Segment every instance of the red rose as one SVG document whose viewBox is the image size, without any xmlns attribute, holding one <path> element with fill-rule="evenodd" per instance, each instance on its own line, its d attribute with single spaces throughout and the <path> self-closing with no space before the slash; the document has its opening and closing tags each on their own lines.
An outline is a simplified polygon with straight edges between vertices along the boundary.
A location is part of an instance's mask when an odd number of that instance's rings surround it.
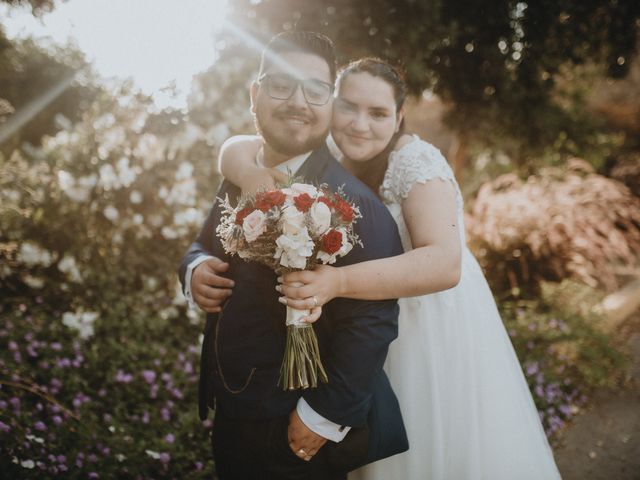
<svg viewBox="0 0 640 480">
<path fill-rule="evenodd" d="M 297 209 L 302 212 L 307 212 L 314 202 L 314 199 L 310 195 L 306 193 L 302 193 L 294 198 L 294 203 Z"/>
<path fill-rule="evenodd" d="M 249 214 L 254 210 L 248 207 L 245 207 L 240 210 L 236 213 L 235 222 L 235 224 L 240 225 L 242 225 L 245 217 L 249 215 Z"/>
<path fill-rule="evenodd" d="M 330 209 L 334 209 L 334 205 L 332 201 L 326 196 L 322 196 L 318 198 L 318 201 L 326 204 Z"/>
<path fill-rule="evenodd" d="M 322 238 L 321 245 L 321 249 L 328 254 L 331 255 L 339 251 L 342 246 L 342 233 L 336 230 L 332 229 L 325 234 Z"/>
<path fill-rule="evenodd" d="M 283 204 L 286 198 L 285 194 L 279 190 L 273 190 L 275 191 L 261 192 L 256 195 L 255 208 L 264 212 L 266 212 L 275 206 L 279 206 Z"/>
<path fill-rule="evenodd" d="M 335 204 L 335 210 L 340 213 L 342 217 L 345 222 L 352 222 L 354 218 L 354 213 L 353 209 L 349 203 L 342 199 L 338 199 Z"/>
</svg>

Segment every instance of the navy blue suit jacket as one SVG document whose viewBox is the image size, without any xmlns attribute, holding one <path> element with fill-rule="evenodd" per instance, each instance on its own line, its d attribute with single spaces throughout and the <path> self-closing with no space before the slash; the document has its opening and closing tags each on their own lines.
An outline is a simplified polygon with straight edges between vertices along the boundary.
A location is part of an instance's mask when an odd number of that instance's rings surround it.
<svg viewBox="0 0 640 480">
<path fill-rule="evenodd" d="M 235 280 L 235 286 L 221 313 L 207 315 L 201 363 L 200 392 L 200 416 L 205 419 L 208 407 L 214 407 L 229 417 L 265 419 L 286 415 L 294 409 L 301 395 L 318 414 L 338 424 L 356 427 L 342 443 L 348 444 L 347 440 L 361 427 L 368 430 L 368 457 L 365 463 L 406 450 L 408 445 L 397 400 L 382 369 L 390 342 L 397 337 L 398 306 L 396 300 L 371 301 L 337 298 L 323 306 L 323 315 L 314 325 L 320 345 L 322 361 L 330 381 L 308 390 L 283 391 L 278 382 L 286 335 L 286 308 L 277 301 L 276 274 L 267 267 L 227 255 L 215 233 L 220 217 L 221 210 L 216 200 L 201 232 L 184 257 L 179 272 L 183 285 L 187 266 L 201 254 L 213 255 L 230 263 L 227 275 Z M 358 206 L 362 215 L 354 227 L 365 247 L 356 246 L 348 255 L 337 261 L 336 266 L 397 255 L 403 252 L 395 222 L 384 205 L 367 187 L 344 169 L 324 146 L 312 153 L 297 172 L 308 184 L 327 184 L 332 191 L 343 185 L 346 196 Z M 218 193 L 219 198 L 229 197 L 233 204 L 240 192 L 236 186 L 225 180 Z"/>
</svg>

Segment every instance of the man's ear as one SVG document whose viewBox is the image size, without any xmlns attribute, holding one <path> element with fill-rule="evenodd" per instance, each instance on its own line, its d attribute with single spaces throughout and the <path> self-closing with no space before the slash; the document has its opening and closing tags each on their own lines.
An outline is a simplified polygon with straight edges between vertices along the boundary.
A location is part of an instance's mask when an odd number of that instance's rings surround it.
<svg viewBox="0 0 640 480">
<path fill-rule="evenodd" d="M 256 102 L 258 91 L 259 85 L 255 81 L 251 83 L 250 92 L 250 112 L 255 115 L 256 113 Z"/>
<path fill-rule="evenodd" d="M 397 119 L 395 132 L 398 132 L 399 130 L 405 115 L 405 111 L 404 106 L 397 112 Z"/>
</svg>

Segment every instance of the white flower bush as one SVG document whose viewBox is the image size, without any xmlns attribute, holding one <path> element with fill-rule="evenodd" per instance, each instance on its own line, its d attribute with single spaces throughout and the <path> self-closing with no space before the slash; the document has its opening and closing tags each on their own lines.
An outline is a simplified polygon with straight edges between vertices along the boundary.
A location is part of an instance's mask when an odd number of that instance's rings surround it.
<svg viewBox="0 0 640 480">
<path fill-rule="evenodd" d="M 0 388 L 0 469 L 7 478 L 183 478 L 210 479 L 212 467 L 206 439 L 209 422 L 203 428 L 196 414 L 197 370 L 202 314 L 188 309 L 175 280 L 178 263 L 206 217 L 219 182 L 212 169 L 220 143 L 230 134 L 249 131 L 252 123 L 244 95 L 232 93 L 245 87 L 229 69 L 199 75 L 194 94 L 203 100 L 189 115 L 158 110 L 147 100 L 121 85 L 106 87 L 75 124 L 58 118 L 59 132 L 43 139 L 40 145 L 22 147 L 6 157 L 0 154 L 0 375 L 45 396 L 20 389 Z"/>
</svg>

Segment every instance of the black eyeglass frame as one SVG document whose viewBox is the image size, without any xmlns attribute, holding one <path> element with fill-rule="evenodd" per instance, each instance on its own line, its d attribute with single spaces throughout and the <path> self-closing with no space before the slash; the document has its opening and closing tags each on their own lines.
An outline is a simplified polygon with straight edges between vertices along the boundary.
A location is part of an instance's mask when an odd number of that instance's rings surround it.
<svg viewBox="0 0 640 480">
<path fill-rule="evenodd" d="M 335 87 L 330 83 L 315 79 L 300 79 L 284 74 L 270 74 L 264 73 L 256 80 L 259 85 L 266 79 L 267 86 L 266 90 L 268 95 L 272 98 L 278 100 L 289 100 L 295 93 L 300 86 L 305 100 L 305 101 L 311 105 L 318 106 L 323 106 L 327 104 L 334 92 Z M 289 95 L 285 98 L 273 95 L 270 86 L 270 78 L 277 75 L 286 77 L 295 83 Z M 305 86 L 305 82 L 313 82 L 328 87 L 329 92 L 325 101 L 321 103 L 310 101 L 307 96 L 307 92 Z"/>
</svg>

